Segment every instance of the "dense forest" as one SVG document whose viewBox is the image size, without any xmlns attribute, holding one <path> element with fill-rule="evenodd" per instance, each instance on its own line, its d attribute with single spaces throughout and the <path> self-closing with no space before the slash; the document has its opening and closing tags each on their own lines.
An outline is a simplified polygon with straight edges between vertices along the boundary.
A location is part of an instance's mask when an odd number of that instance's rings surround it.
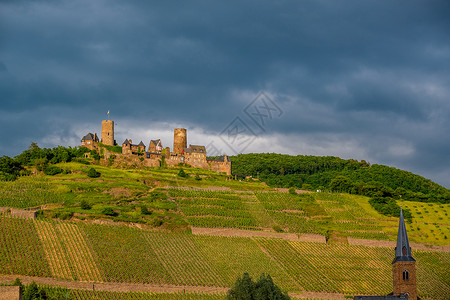
<svg viewBox="0 0 450 300">
<path fill-rule="evenodd" d="M 260 154 L 241 154 L 231 157 L 233 175 L 244 176 L 251 176 L 259 179 L 270 186 L 279 187 L 293 187 L 311 190 L 326 190 L 351 193 L 373 197 L 388 197 L 427 202 L 433 202 L 450 203 L 450 191 L 428 179 L 412 173 L 392 167 L 377 164 L 371 165 L 367 161 L 347 160 L 330 156 L 309 156 L 299 155 L 295 156 L 270 153 Z"/>
</svg>

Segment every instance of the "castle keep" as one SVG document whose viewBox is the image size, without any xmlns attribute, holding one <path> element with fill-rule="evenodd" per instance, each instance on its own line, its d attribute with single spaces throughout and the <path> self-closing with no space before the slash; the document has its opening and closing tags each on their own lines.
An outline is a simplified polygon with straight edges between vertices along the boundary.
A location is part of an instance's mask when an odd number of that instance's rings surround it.
<svg viewBox="0 0 450 300">
<path fill-rule="evenodd" d="M 150 140 L 148 149 L 142 140 L 137 144 L 133 144 L 132 140 L 127 137 L 122 144 L 122 154 L 115 154 L 131 160 L 141 161 L 145 166 L 154 167 L 160 166 L 163 164 L 170 166 L 175 166 L 181 163 L 190 165 L 194 167 L 206 169 L 231 175 L 231 162 L 226 154 L 214 160 L 207 160 L 206 146 L 187 144 L 187 130 L 184 128 L 174 128 L 173 152 L 171 152 L 169 146 L 164 149 L 160 139 Z M 101 141 L 96 134 L 89 133 L 81 139 L 81 145 L 91 150 L 99 150 L 99 143 L 109 146 L 116 146 L 117 144 L 114 138 L 114 121 L 110 120 L 103 120 L 101 130 Z"/>
<path fill-rule="evenodd" d="M 173 153 L 178 154 L 182 154 L 183 151 L 186 147 L 187 149 L 187 138 L 186 129 L 184 128 L 178 128 L 174 129 L 174 136 Z"/>
<path fill-rule="evenodd" d="M 114 122 L 111 120 L 103 120 L 102 122 L 101 141 L 104 145 L 114 146 L 115 145 L 114 134 Z"/>
</svg>

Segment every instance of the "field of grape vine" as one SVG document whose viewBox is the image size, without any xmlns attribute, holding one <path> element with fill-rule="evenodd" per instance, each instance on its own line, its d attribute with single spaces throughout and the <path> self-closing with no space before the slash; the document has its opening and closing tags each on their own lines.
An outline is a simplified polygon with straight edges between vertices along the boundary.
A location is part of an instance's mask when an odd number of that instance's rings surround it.
<svg viewBox="0 0 450 300">
<path fill-rule="evenodd" d="M 350 245 L 350 238 L 374 240 L 380 243 L 395 242 L 399 219 L 381 215 L 370 206 L 367 197 L 339 193 L 313 192 L 294 194 L 275 190 L 256 182 L 229 181 L 222 174 L 186 167 L 187 178 L 177 176 L 179 169 L 117 169 L 100 166 L 94 166 L 102 174 L 100 178 L 90 179 L 85 175 L 89 166 L 74 162 L 59 165 L 70 172 L 53 176 L 36 176 L 22 177 L 12 182 L 0 182 L 0 275 L 17 275 L 41 277 L 77 282 L 92 282 L 228 288 L 246 271 L 255 279 L 262 273 L 270 274 L 276 284 L 289 293 L 316 292 L 337 293 L 345 295 L 368 294 L 389 294 L 392 289 L 392 271 L 393 247 Z M 450 238 L 449 204 L 398 201 L 412 213 L 412 221 L 406 224 L 410 242 L 448 247 Z M 419 249 L 412 249 L 416 260 L 419 295 L 424 299 L 445 299 L 450 293 L 450 252 Z M 164 293 L 70 290 L 76 299 L 223 299 L 224 295 L 185 293 L 168 294 Z M 291 241 L 277 238 L 193 235 L 189 226 L 205 229 L 244 229 L 251 232 L 283 232 L 293 234 L 319 234 L 328 243 Z M 39 210 L 37 219 L 23 219 L 12 216 L 11 208 L 23 209 L 34 208 Z"/>
<path fill-rule="evenodd" d="M 50 277 L 80 281 L 167 284 L 186 286 L 207 286 L 230 287 L 244 271 L 257 278 L 262 273 L 270 274 L 278 285 L 284 290 L 291 292 L 313 291 L 320 292 L 335 292 L 345 294 L 388 294 L 392 288 L 391 263 L 394 249 L 388 248 L 286 241 L 279 239 L 197 236 L 184 232 L 157 231 L 133 228 L 126 226 L 93 224 L 82 222 L 31 220 L 20 219 L 0 214 L 1 236 L 0 259 L 1 273 Z M 450 252 L 412 250 L 417 262 L 417 274 L 419 295 L 424 299 L 444 299 L 450 292 L 450 282 L 447 275 L 450 268 Z M 79 300 L 90 296 L 88 291 L 79 291 Z M 203 299 L 219 299 L 209 295 Z M 116 299 L 134 299 L 120 296 Z M 132 296 L 140 300 L 138 293 Z"/>
</svg>

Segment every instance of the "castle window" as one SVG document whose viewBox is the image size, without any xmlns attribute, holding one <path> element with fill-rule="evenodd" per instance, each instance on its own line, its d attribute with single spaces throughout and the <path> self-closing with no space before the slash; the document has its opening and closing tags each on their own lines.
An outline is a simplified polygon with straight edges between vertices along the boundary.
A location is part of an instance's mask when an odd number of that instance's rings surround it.
<svg viewBox="0 0 450 300">
<path fill-rule="evenodd" d="M 404 281 L 408 281 L 409 279 L 409 274 L 408 270 L 404 270 L 403 273 L 403 279 Z"/>
</svg>

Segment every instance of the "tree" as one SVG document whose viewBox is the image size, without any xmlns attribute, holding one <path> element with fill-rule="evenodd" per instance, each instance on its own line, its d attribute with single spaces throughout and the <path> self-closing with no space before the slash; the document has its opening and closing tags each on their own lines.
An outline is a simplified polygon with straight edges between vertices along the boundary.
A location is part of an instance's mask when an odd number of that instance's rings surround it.
<svg viewBox="0 0 450 300">
<path fill-rule="evenodd" d="M 23 169 L 22 165 L 18 162 L 7 156 L 4 156 L 0 157 L 0 180 L 11 181 L 15 180 L 19 175 L 21 170 L 23 170 Z"/>
<path fill-rule="evenodd" d="M 228 291 L 227 296 L 227 300 L 289 300 L 290 298 L 287 294 L 282 292 L 280 288 L 274 284 L 272 279 L 270 275 L 261 274 L 259 280 L 255 283 L 249 275 L 248 273 L 244 273 L 242 278 L 238 278 L 233 287 Z"/>
<path fill-rule="evenodd" d="M 333 179 L 330 184 L 330 188 L 332 191 L 345 192 L 350 192 L 353 186 L 353 184 L 351 180 L 344 176 L 340 175 L 339 175 L 334 178 Z"/>
<path fill-rule="evenodd" d="M 253 293 L 255 288 L 255 284 L 248 273 L 247 272 L 243 274 L 242 278 L 238 278 L 235 283 L 233 287 L 228 291 L 227 296 L 227 300 L 253 300 Z"/>
<path fill-rule="evenodd" d="M 187 178 L 187 175 L 181 167 L 179 173 L 178 171 L 178 176 L 181 177 L 185 178 L 186 176 Z"/>
</svg>

